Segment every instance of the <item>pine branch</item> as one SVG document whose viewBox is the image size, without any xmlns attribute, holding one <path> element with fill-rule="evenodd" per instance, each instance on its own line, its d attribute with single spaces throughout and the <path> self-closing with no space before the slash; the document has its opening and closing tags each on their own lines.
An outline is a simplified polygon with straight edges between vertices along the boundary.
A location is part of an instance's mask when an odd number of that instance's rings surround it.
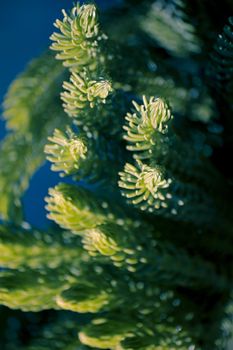
<svg viewBox="0 0 233 350">
<path fill-rule="evenodd" d="M 56 309 L 58 308 L 55 301 L 55 297 L 60 291 L 66 287 L 67 281 L 66 283 L 64 273 L 60 273 L 60 281 L 58 278 L 59 273 L 54 274 L 54 270 L 49 270 L 45 273 L 46 270 L 42 271 L 26 269 L 25 271 L 13 270 L 0 271 L 0 303 L 13 309 L 20 309 L 24 311 L 38 311 L 52 308 Z"/>
<path fill-rule="evenodd" d="M 2 147 L 0 159 L 1 168 L 0 181 L 0 208 L 1 216 L 5 219 L 9 219 L 15 216 L 15 212 L 19 212 L 20 208 L 20 198 L 28 186 L 29 180 L 33 174 L 44 161 L 43 149 L 47 136 L 54 128 L 58 124 L 63 125 L 64 121 L 64 113 L 58 104 L 59 88 L 59 83 L 64 77 L 60 64 L 55 63 L 52 57 L 46 54 L 34 61 L 22 75 L 11 86 L 4 102 L 4 116 L 6 119 L 8 127 L 15 130 L 8 135 L 2 143 Z"/>
<path fill-rule="evenodd" d="M 44 129 L 43 123 L 49 123 L 48 117 L 48 113 L 52 113 L 55 103 L 58 110 L 57 104 L 59 95 L 60 85 L 65 77 L 64 70 L 59 62 L 54 61 L 54 57 L 50 53 L 45 53 L 40 58 L 36 59 L 29 64 L 26 69 L 11 85 L 6 95 L 3 105 L 4 108 L 3 115 L 7 123 L 7 127 L 23 134 L 26 133 L 33 133 L 34 137 L 41 135 Z M 52 118 L 50 116 L 50 123 Z"/>
<path fill-rule="evenodd" d="M 73 235 L 68 232 L 53 232 L 47 233 L 29 229 L 25 229 L 21 227 L 14 227 L 6 225 L 0 225 L 0 267 L 18 269 L 25 269 L 28 267 L 34 269 L 42 268 L 48 266 L 51 268 L 55 268 L 63 264 L 68 265 L 77 264 L 78 259 L 76 254 L 79 250 L 79 240 Z M 79 254 L 82 255 L 80 250 Z"/>
<path fill-rule="evenodd" d="M 72 10 L 70 16 L 63 10 L 63 21 L 57 20 L 54 27 L 58 28 L 61 33 L 55 33 L 50 37 L 54 42 L 51 46 L 51 50 L 60 51 L 60 53 L 56 55 L 56 58 L 60 60 L 64 60 L 64 65 L 68 67 L 77 67 L 90 65 L 90 68 L 95 68 L 95 60 L 98 50 L 98 46 L 97 42 L 106 37 L 99 33 L 99 26 L 97 20 L 97 11 L 95 6 L 93 4 L 80 6 L 77 4 Z"/>
<path fill-rule="evenodd" d="M 93 321 L 90 325 L 86 326 L 79 334 L 79 337 L 82 343 L 91 347 L 96 347 L 100 349 L 104 349 L 115 348 L 119 345 L 120 341 L 125 338 L 126 335 L 129 334 L 132 329 L 132 324 L 125 322 L 120 321 L 120 322 L 113 319 L 108 319 L 105 318 Z"/>
<path fill-rule="evenodd" d="M 198 40 L 195 36 L 195 31 L 193 27 L 190 23 L 186 22 L 184 13 L 182 8 L 184 7 L 183 2 L 174 0 L 169 5 L 164 1 L 158 1 L 153 3 L 146 16 L 141 19 L 141 27 L 150 35 L 161 45 L 174 55 L 180 56 L 180 57 L 195 53 L 200 53 L 200 48 Z"/>
<path fill-rule="evenodd" d="M 177 343 L 180 344 L 179 349 L 187 349 L 187 346 L 192 346 L 192 341 L 186 333 L 182 330 L 176 331 L 170 326 L 164 326 L 158 323 L 155 327 L 157 335 L 153 334 L 152 327 L 146 322 L 142 324 L 139 318 L 138 323 L 132 316 L 119 317 L 117 313 L 112 313 L 106 317 L 99 319 L 94 319 L 92 323 L 82 329 L 79 335 L 81 342 L 91 347 L 97 347 L 100 349 L 116 348 L 125 349 L 142 349 L 146 350 L 153 349 L 174 349 L 177 347 Z M 169 298 L 169 294 L 167 294 L 168 300 Z"/>
<path fill-rule="evenodd" d="M 222 202 L 221 197 L 225 189 L 220 185 L 223 180 L 220 175 L 207 159 L 203 158 L 203 154 L 188 141 L 184 139 L 171 121 L 171 112 L 166 103 L 160 99 L 155 99 L 151 97 L 149 101 L 144 96 L 142 106 L 134 102 L 134 110 L 126 115 L 125 138 L 127 142 L 127 149 L 133 153 L 133 158 L 137 160 L 136 166 L 128 162 L 125 166 L 124 171 L 119 173 L 120 177 L 119 186 L 123 189 L 122 194 L 127 197 L 129 202 L 133 203 L 141 209 L 167 217 L 182 221 L 190 222 L 201 227 L 221 227 L 226 219 L 225 226 L 226 231 L 230 227 L 225 209 L 221 210 Z M 208 190 L 212 187 L 214 194 Z"/>
<path fill-rule="evenodd" d="M 46 197 L 47 204 L 46 208 L 49 212 L 48 217 L 56 222 L 63 228 L 71 230 L 73 232 L 78 232 L 87 229 L 91 229 L 105 222 L 107 218 L 113 219 L 117 217 L 113 214 L 105 201 L 100 201 L 88 191 L 68 184 L 62 183 L 49 190 L 50 197 Z"/>
<path fill-rule="evenodd" d="M 127 133 L 124 138 L 129 142 L 127 149 L 134 152 L 138 152 L 139 156 L 135 155 L 136 158 L 142 159 L 150 157 L 152 152 L 151 148 L 159 142 L 159 138 L 158 133 L 166 134 L 169 120 L 172 119 L 171 112 L 167 104 L 163 100 L 159 98 L 155 100 L 152 96 L 148 102 L 144 95 L 143 98 L 143 105 L 139 105 L 135 102 L 133 102 L 135 109 L 133 114 L 128 113 L 126 116 L 126 121 L 128 122 L 128 126 L 123 126 Z"/>
<path fill-rule="evenodd" d="M 97 81 L 93 80 L 89 80 L 87 71 L 84 71 L 83 76 L 77 74 L 73 72 L 70 78 L 70 82 L 64 82 L 63 86 L 66 91 L 61 94 L 61 98 L 64 102 L 63 106 L 65 111 L 69 116 L 74 117 L 78 115 L 80 111 L 87 107 L 91 107 L 92 108 L 99 103 L 105 103 L 107 98 L 109 94 L 112 90 L 110 82 L 105 80 L 101 79 Z"/>
<path fill-rule="evenodd" d="M 226 287 L 228 282 L 225 283 L 220 277 L 216 278 L 215 273 L 211 266 L 205 265 L 205 261 L 198 261 L 198 259 L 189 259 L 185 252 L 171 249 L 166 243 L 160 244 L 154 240 L 154 229 L 144 223 L 135 222 L 129 217 L 120 212 L 118 208 L 111 208 L 110 203 L 98 200 L 87 191 L 82 190 L 69 185 L 61 184 L 51 191 L 52 197 L 47 198 L 48 205 L 47 208 L 50 212 L 49 217 L 56 222 L 62 227 L 70 230 L 74 233 L 80 235 L 85 248 L 91 256 L 104 256 L 107 262 L 111 261 L 118 268 L 126 268 L 129 272 L 144 271 L 144 279 L 147 275 L 146 269 L 148 265 L 151 266 L 150 273 L 155 274 L 157 281 L 161 280 L 164 284 L 168 275 L 176 275 L 174 283 L 182 285 L 189 285 L 214 283 L 218 280 L 220 289 Z M 203 274 L 199 280 L 198 275 L 193 274 L 192 271 L 198 271 L 202 267 Z M 173 259 L 176 260 L 177 267 L 173 272 L 171 268 Z M 141 230 L 146 228 L 145 237 L 141 237 Z M 154 264 L 157 258 L 159 263 Z M 149 242 L 154 242 L 151 247 Z M 151 267 L 155 264 L 156 268 Z"/>
<path fill-rule="evenodd" d="M 217 42 L 214 47 L 215 50 L 211 57 L 212 59 L 212 65 L 211 70 L 209 73 L 214 79 L 217 84 L 218 88 L 224 92 L 224 95 L 231 93 L 232 89 L 233 67 L 233 17 L 229 17 L 227 26 L 225 24 L 222 34 L 218 36 Z"/>
<path fill-rule="evenodd" d="M 134 165 L 128 163 L 125 165 L 124 172 L 119 173 L 120 177 L 119 186 L 123 189 L 122 194 L 132 202 L 132 204 L 139 205 L 141 210 L 148 210 L 152 213 L 156 209 L 163 208 L 167 208 L 168 204 L 167 203 L 172 197 L 167 194 L 167 190 L 172 181 L 171 179 L 165 179 L 163 173 L 163 169 L 158 167 L 153 168 L 146 165 L 139 161 L 137 161 L 138 167 L 132 166 Z M 183 205 L 183 202 L 180 202 L 180 205 Z"/>
<path fill-rule="evenodd" d="M 47 158 L 52 163 L 51 170 L 56 171 L 63 171 L 67 175 L 75 173 L 79 168 L 82 163 L 86 158 L 87 148 L 84 141 L 80 138 L 75 135 L 70 128 L 67 128 L 66 133 L 65 133 L 55 128 L 53 136 L 48 138 L 51 143 L 46 145 L 44 151 L 48 155 Z"/>
</svg>

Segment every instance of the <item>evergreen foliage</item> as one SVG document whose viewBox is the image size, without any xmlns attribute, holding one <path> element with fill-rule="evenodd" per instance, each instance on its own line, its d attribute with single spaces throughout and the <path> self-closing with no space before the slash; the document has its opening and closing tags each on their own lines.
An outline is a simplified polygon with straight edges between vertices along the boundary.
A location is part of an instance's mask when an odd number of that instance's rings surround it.
<svg viewBox="0 0 233 350">
<path fill-rule="evenodd" d="M 64 171 L 65 174 L 69 175 L 78 170 L 80 166 L 81 161 L 86 158 L 87 148 L 84 141 L 80 138 L 75 135 L 70 128 L 67 128 L 66 133 L 65 133 L 55 128 L 53 137 L 49 137 L 48 140 L 51 141 L 51 144 L 47 144 L 44 150 L 48 155 L 47 159 L 53 163 L 54 163 L 51 168 L 54 171 Z"/>
<path fill-rule="evenodd" d="M 215 78 L 222 88 L 227 91 L 227 90 L 231 89 L 232 77 L 232 71 L 233 49 L 233 17 L 229 17 L 228 24 L 224 26 L 223 32 L 219 36 L 215 45 L 215 50 L 212 56 L 212 60 L 213 60 L 212 64 L 215 71 Z M 222 85 L 225 84 L 225 87 Z"/>
<path fill-rule="evenodd" d="M 7 128 L 11 130 L 1 145 L 0 162 L 1 169 L 0 176 L 0 217 L 7 220 L 14 218 L 15 221 L 15 215 L 20 216 L 20 199 L 25 190 L 27 189 L 30 178 L 44 161 L 43 149 L 49 133 L 51 133 L 57 124 L 64 125 L 65 119 L 65 115 L 59 103 L 59 85 L 65 77 L 64 71 L 59 63 L 54 63 L 54 59 L 51 55 L 46 53 L 30 64 L 26 70 L 10 87 L 4 102 L 4 111 L 3 115 L 6 121 Z"/>
<path fill-rule="evenodd" d="M 195 20 L 191 16 L 188 1 L 135 1 L 127 0 L 117 10 L 119 23 L 111 12 L 100 20 L 95 4 L 76 4 L 69 14 L 63 11 L 63 18 L 55 22 L 56 31 L 51 37 L 51 49 L 55 51 L 57 60 L 48 52 L 35 61 L 11 86 L 4 102 L 4 117 L 10 132 L 1 145 L 0 211 L 3 221 L 0 227 L 0 303 L 8 308 L 31 312 L 55 309 L 53 319 L 31 336 L 30 343 L 17 345 L 17 349 L 34 350 L 62 349 L 163 350 L 224 350 L 232 328 L 232 182 L 228 170 L 223 170 L 216 154 L 223 155 L 227 147 L 231 148 L 233 144 L 221 130 L 227 125 L 220 96 L 224 96 L 224 103 L 232 108 L 232 16 L 213 48 L 213 53 L 207 58 L 201 30 L 196 31 Z M 20 201 L 32 175 L 45 159 L 43 150 L 51 164 L 51 169 L 71 178 L 72 184 L 63 182 L 50 189 L 45 201 L 49 219 L 56 224 L 45 233 L 25 225 Z M 15 346 L 8 342 L 4 349 L 12 350 Z M 218 82 L 215 89 L 209 80 Z"/>
</svg>

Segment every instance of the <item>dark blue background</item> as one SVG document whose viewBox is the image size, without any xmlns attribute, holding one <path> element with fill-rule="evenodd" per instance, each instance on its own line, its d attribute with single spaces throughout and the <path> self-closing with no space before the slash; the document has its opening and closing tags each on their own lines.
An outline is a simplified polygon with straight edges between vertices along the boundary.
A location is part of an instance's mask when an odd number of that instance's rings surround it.
<svg viewBox="0 0 233 350">
<path fill-rule="evenodd" d="M 70 0 L 18 0 L 4 1 L 0 0 L 0 95 L 1 102 L 4 95 L 10 83 L 25 67 L 28 62 L 46 49 L 50 43 L 49 38 L 54 29 L 53 24 L 56 18 L 61 18 L 61 8 L 69 9 L 74 2 Z M 44 199 L 50 186 L 54 186 L 60 179 L 58 175 L 49 171 L 49 164 L 46 164 L 38 170 L 31 180 L 29 188 L 25 194 L 24 199 L 26 220 L 30 223 L 38 227 L 43 228 L 47 224 Z M 103 9 L 109 6 L 116 1 L 112 0 L 96 0 L 97 5 Z M 4 138 L 5 132 L 4 122 L 0 120 L 0 138 Z"/>
</svg>

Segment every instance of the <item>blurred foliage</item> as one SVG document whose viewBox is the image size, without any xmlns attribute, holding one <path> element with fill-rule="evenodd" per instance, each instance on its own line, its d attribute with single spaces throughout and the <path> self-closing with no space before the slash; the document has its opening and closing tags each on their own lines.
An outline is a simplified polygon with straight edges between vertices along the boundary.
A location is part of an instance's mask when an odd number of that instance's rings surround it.
<svg viewBox="0 0 233 350">
<path fill-rule="evenodd" d="M 65 115 L 59 103 L 59 88 L 64 78 L 64 72 L 59 63 L 54 63 L 54 59 L 51 54 L 44 54 L 41 58 L 37 59 L 29 65 L 28 69 L 11 85 L 4 101 L 4 111 L 3 115 L 6 121 L 7 127 L 10 131 L 1 144 L 0 163 L 1 168 L 0 177 L 0 191 L 1 195 L 0 206 L 0 217 L 6 220 L 13 218 L 15 219 L 15 215 L 22 217 L 20 213 L 20 199 L 27 188 L 31 177 L 34 173 L 44 161 L 43 150 L 48 134 L 54 129 L 57 124 L 63 125 L 65 119 Z"/>
</svg>

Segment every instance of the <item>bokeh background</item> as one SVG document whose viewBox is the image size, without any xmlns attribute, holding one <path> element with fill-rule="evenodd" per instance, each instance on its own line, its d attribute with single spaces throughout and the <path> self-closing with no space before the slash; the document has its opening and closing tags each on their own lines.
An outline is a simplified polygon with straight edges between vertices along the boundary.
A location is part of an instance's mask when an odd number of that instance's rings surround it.
<svg viewBox="0 0 233 350">
<path fill-rule="evenodd" d="M 52 33 L 54 29 L 53 24 L 55 20 L 61 16 L 61 9 L 70 9 L 75 1 L 69 0 L 14 0 L 8 1 L 0 0 L 0 40 L 1 44 L 0 65 L 0 102 L 1 104 L 8 87 L 11 82 L 19 73 L 23 71 L 28 62 L 47 49 L 50 43 L 49 37 Z M 29 189 L 26 192 L 23 199 L 26 219 L 29 223 L 39 228 L 44 228 L 48 223 L 44 206 L 44 198 L 47 193 L 48 187 L 55 185 L 59 180 L 59 176 L 55 173 L 50 171 L 50 165 L 46 162 L 37 172 L 31 180 Z M 95 0 L 96 4 L 102 9 L 109 7 L 113 4 L 120 2 L 120 0 Z M 3 138 L 6 132 L 3 120 L 1 118 L 0 123 L 0 139 Z"/>
</svg>

